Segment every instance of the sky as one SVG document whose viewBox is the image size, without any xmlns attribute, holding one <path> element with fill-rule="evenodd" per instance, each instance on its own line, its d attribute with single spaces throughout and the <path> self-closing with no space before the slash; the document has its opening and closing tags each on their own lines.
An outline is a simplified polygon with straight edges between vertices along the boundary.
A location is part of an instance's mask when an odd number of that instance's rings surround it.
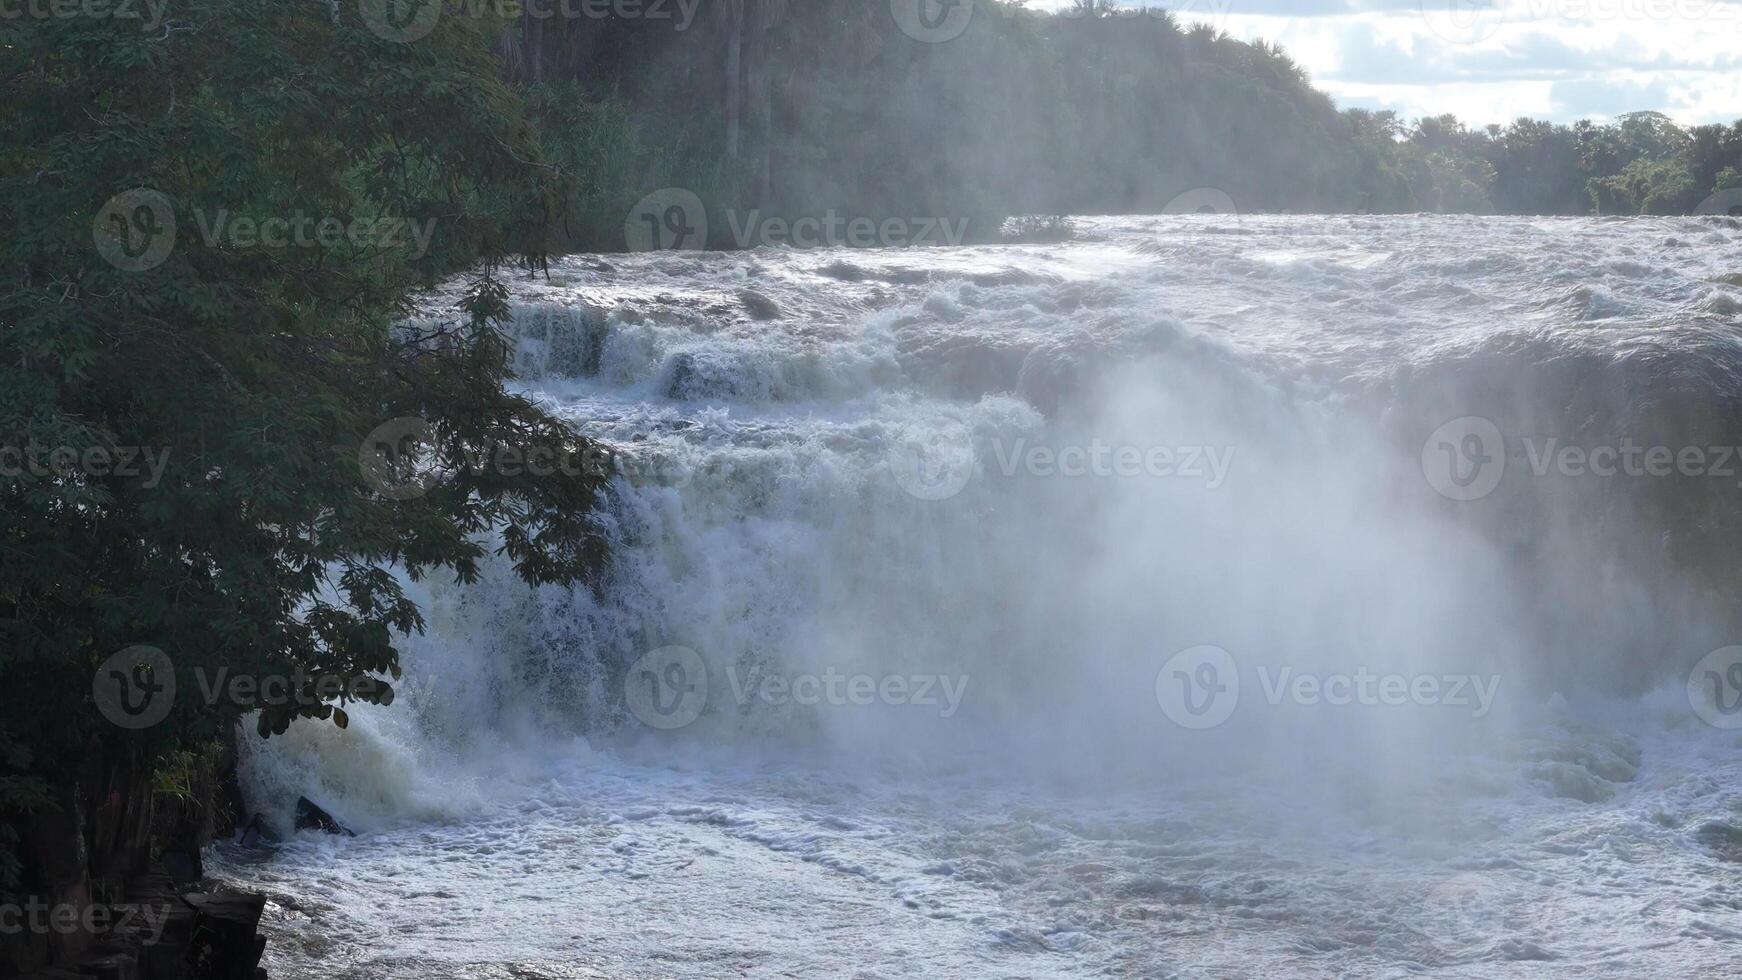
<svg viewBox="0 0 1742 980">
<path fill-rule="evenodd" d="M 1568 122 L 1582 118 L 1607 119 L 1626 112 L 1652 108 L 1687 124 L 1742 120 L 1742 0 L 1159 0 L 1184 21 L 1206 21 L 1243 40 L 1262 38 L 1280 43 L 1341 106 L 1396 110 L 1406 118 L 1450 112 L 1471 125 L 1509 122 L 1521 116 Z M 1067 7 L 1070 0 L 1029 0 L 1035 8 Z M 1147 0 L 1119 0 L 1134 7 Z"/>
</svg>

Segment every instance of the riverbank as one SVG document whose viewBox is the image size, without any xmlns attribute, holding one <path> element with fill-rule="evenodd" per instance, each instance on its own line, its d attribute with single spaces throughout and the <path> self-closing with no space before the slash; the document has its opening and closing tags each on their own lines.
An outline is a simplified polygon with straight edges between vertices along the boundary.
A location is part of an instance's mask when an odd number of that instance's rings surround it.
<svg viewBox="0 0 1742 980">
<path fill-rule="evenodd" d="M 258 928 L 265 901 L 262 896 L 216 886 L 205 878 L 203 855 L 207 846 L 234 833 L 242 813 L 233 740 L 221 739 L 200 752 L 181 755 L 174 766 L 157 770 L 136 754 L 94 740 L 55 793 L 50 807 L 36 809 L 11 825 L 18 838 L 25 891 L 4 895 L 0 907 L 0 975 L 105 980 L 259 980 L 265 941 Z"/>
</svg>

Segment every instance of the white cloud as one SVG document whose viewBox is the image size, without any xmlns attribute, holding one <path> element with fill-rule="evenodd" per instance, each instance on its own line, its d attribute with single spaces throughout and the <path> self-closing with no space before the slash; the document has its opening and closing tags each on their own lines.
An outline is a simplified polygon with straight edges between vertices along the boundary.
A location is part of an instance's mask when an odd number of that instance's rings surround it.
<svg viewBox="0 0 1742 980">
<path fill-rule="evenodd" d="M 1396 109 L 1407 117 L 1453 112 L 1472 124 L 1505 123 L 1523 114 L 1565 122 L 1580 118 L 1608 118 L 1630 111 L 1655 108 L 1689 124 L 1742 120 L 1742 0 L 1168 0 L 1152 4 L 1176 10 L 1184 21 L 1209 21 L 1238 38 L 1279 41 L 1341 105 Z M 1035 0 L 1032 6 L 1058 8 L 1070 0 Z"/>
</svg>

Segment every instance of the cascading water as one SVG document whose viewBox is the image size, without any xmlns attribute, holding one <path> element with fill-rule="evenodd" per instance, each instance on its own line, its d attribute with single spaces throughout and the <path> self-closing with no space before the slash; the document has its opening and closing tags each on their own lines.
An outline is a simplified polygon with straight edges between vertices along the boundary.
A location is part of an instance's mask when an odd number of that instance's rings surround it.
<svg viewBox="0 0 1742 980">
<path fill-rule="evenodd" d="M 1523 975 L 1545 960 L 1578 971 L 1645 977 L 1718 968 L 1742 955 L 1735 877 L 1742 842 L 1742 735 L 1727 724 L 1725 676 L 1702 704 L 1696 662 L 1737 639 L 1728 540 L 1742 476 L 1718 473 L 1717 449 L 1742 442 L 1742 222 L 1727 218 L 1610 220 L 1172 216 L 1085 220 L 1070 244 L 995 248 L 664 253 L 569 258 L 515 289 L 521 384 L 627 460 L 606 513 L 614 564 L 602 592 L 525 586 L 501 569 L 476 586 L 418 585 L 431 629 L 405 642 L 406 684 L 393 707 L 355 710 L 348 732 L 311 724 L 246 748 L 247 789 L 272 810 L 307 794 L 357 826 L 356 840 L 301 835 L 267 860 L 224 848 L 219 872 L 270 894 L 274 976 L 998 976 Z M 1627 444 L 1710 449 L 1699 473 L 1592 475 L 1592 448 Z M 1584 472 L 1556 455 L 1570 445 L 1587 453 Z"/>
</svg>

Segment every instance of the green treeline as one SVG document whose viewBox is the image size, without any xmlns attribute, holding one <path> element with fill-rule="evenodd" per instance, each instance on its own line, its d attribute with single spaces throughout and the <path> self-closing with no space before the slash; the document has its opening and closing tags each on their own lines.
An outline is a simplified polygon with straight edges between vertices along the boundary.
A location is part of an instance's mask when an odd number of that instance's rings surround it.
<svg viewBox="0 0 1742 980">
<path fill-rule="evenodd" d="M 601 19 L 554 16 L 559 0 L 528 0 L 515 35 L 504 43 L 512 79 L 527 83 L 547 140 L 579 162 L 600 161 L 577 202 L 571 240 L 578 248 L 621 249 L 622 217 L 640 196 L 664 185 L 691 189 L 715 210 L 759 208 L 778 215 L 936 216 L 969 218 L 976 237 L 989 237 L 1008 214 L 1160 213 L 1183 191 L 1210 186 L 1226 193 L 1241 211 L 1617 214 L 1690 212 L 1716 191 L 1742 182 L 1742 124 L 1684 129 L 1656 112 L 1566 126 L 1530 120 L 1472 131 L 1449 116 L 1407 122 L 1386 111 L 1340 110 L 1274 45 L 1240 43 L 1204 25 L 1185 27 L 1163 11 L 1135 12 L 1098 0 L 1050 16 L 983 0 L 959 36 L 929 43 L 903 33 L 886 0 L 745 0 L 703 4 L 686 28 L 677 18 Z M 717 214 L 713 244 L 729 247 Z"/>
<path fill-rule="evenodd" d="M 1363 153 L 1363 171 L 1372 181 L 1365 204 L 1373 211 L 1436 211 L 1556 215 L 1613 214 L 1684 214 L 1696 211 L 1719 191 L 1736 191 L 1712 203 L 1726 212 L 1742 202 L 1742 119 L 1730 126 L 1710 125 L 1685 129 L 1658 112 L 1633 112 L 1606 126 L 1584 120 L 1568 126 L 1527 119 L 1470 131 L 1452 115 L 1420 119 L 1408 128 L 1391 113 L 1350 110 L 1345 113 Z"/>
</svg>

